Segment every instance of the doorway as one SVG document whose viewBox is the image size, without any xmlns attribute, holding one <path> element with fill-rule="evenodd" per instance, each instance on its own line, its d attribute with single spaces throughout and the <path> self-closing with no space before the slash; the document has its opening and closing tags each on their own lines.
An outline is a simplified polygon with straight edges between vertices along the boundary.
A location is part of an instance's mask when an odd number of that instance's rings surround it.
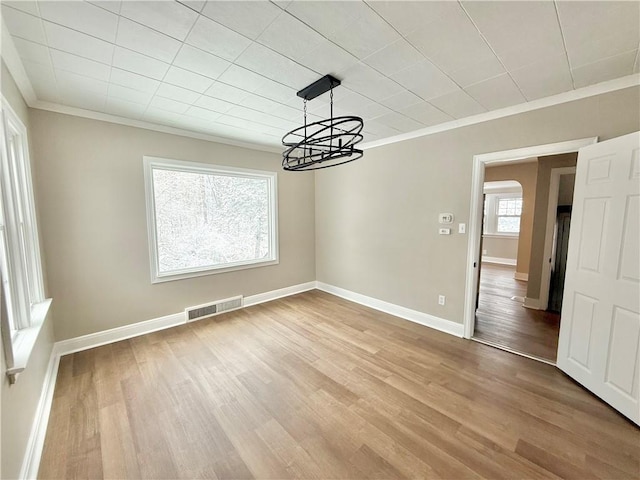
<svg viewBox="0 0 640 480">
<path fill-rule="evenodd" d="M 520 267 L 487 261 L 486 254 L 483 262 L 483 252 L 489 250 L 484 248 L 482 235 L 485 211 L 484 193 L 485 167 L 525 161 L 529 158 L 576 152 L 581 147 L 595 143 L 598 138 L 593 138 L 474 156 L 473 193 L 470 223 L 469 258 L 465 312 L 465 337 L 548 363 L 555 364 L 560 321 L 559 313 L 546 310 L 552 301 L 556 307 L 562 292 L 557 288 L 562 282 L 561 272 L 563 253 L 567 247 L 561 243 L 568 231 L 566 223 L 556 224 L 560 175 L 555 186 L 556 199 L 545 206 L 554 211 L 549 239 L 548 232 L 543 232 L 544 255 L 559 255 L 556 268 L 556 262 L 547 266 L 548 273 L 542 268 L 542 280 L 539 274 L 536 280 L 545 283 L 544 274 L 549 275 L 545 292 L 540 292 L 534 302 L 526 305 L 528 285 L 528 273 L 524 273 Z M 553 183 L 548 191 L 553 192 Z M 553 281 L 553 289 L 549 286 Z"/>
</svg>

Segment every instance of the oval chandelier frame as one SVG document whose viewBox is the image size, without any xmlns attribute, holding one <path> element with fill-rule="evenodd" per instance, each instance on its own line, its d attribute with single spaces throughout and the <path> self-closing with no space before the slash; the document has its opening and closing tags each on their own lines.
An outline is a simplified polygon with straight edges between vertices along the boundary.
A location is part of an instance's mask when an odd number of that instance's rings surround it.
<svg viewBox="0 0 640 480">
<path fill-rule="evenodd" d="M 321 169 L 344 164 L 358 159 L 363 156 L 363 151 L 354 147 L 363 140 L 362 132 L 364 125 L 363 118 L 356 116 L 345 116 L 333 117 L 333 87 L 340 85 L 340 81 L 329 75 L 322 78 L 297 93 L 304 101 L 304 125 L 296 128 L 285 134 L 282 139 L 283 146 L 287 147 L 283 153 L 282 165 L 285 170 L 292 171 L 303 171 Z M 330 118 L 307 124 L 307 101 L 312 99 L 326 92 L 330 90 L 330 102 L 331 114 Z"/>
</svg>

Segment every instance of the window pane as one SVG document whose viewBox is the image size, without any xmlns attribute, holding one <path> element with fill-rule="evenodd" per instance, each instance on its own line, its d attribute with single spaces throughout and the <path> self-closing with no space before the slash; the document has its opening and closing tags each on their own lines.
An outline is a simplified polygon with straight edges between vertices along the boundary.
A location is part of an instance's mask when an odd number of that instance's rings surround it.
<svg viewBox="0 0 640 480">
<path fill-rule="evenodd" d="M 504 198 L 498 200 L 497 215 L 521 215 L 522 209 L 522 198 Z"/>
<path fill-rule="evenodd" d="M 153 173 L 159 273 L 166 273 L 181 270 L 220 266 L 227 264 L 268 258 L 270 252 L 269 237 L 269 179 L 200 173 L 184 172 L 154 168 Z"/>
<path fill-rule="evenodd" d="M 516 216 L 511 217 L 498 217 L 497 231 L 503 233 L 519 233 L 520 227 L 520 217 Z"/>
</svg>

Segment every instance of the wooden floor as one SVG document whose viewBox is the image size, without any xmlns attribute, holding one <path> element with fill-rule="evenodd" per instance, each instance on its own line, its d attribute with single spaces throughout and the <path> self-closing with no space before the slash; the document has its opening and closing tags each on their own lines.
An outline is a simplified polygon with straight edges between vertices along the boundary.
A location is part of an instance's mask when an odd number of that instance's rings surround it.
<svg viewBox="0 0 640 480">
<path fill-rule="evenodd" d="M 476 313 L 476 321 L 474 337 L 481 340 L 504 346 L 518 352 L 547 360 L 555 363 L 558 344 L 560 316 L 555 313 L 524 308 L 521 301 L 511 300 L 515 296 L 525 298 L 527 286 L 527 282 L 514 279 L 515 267 L 483 263 L 481 269 L 479 307 Z"/>
<path fill-rule="evenodd" d="M 63 357 L 61 361 L 39 478 L 152 478 L 271 479 L 532 478 L 638 478 L 640 471 L 640 431 L 620 415 L 551 366 L 413 324 L 316 290 L 205 320 Z"/>
</svg>

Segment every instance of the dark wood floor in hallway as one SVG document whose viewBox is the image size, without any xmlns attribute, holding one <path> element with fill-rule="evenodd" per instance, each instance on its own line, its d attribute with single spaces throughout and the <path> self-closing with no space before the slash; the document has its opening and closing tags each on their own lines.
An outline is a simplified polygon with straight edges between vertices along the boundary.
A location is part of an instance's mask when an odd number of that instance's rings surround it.
<svg viewBox="0 0 640 480">
<path fill-rule="evenodd" d="M 627 420 L 551 366 L 423 327 L 315 290 L 197 322 L 62 357 L 39 475 L 40 478 L 141 478 L 286 479 L 445 478 L 450 479 L 505 478 L 638 478 L 640 467 L 640 431 Z"/>
<path fill-rule="evenodd" d="M 483 263 L 481 269 L 479 305 L 476 315 L 476 321 L 474 337 L 489 342 L 506 347 L 518 352 L 548 360 L 555 363 L 557 352 L 560 320 L 560 316 L 555 313 L 524 308 L 521 301 L 513 300 L 512 297 L 526 297 L 527 282 L 514 279 L 515 267 L 487 263 Z"/>
</svg>

